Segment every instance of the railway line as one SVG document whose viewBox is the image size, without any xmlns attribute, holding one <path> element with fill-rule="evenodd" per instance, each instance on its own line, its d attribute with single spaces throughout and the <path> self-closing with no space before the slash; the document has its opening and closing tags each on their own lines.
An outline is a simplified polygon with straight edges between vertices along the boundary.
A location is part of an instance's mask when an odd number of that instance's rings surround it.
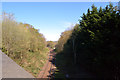
<svg viewBox="0 0 120 80">
<path fill-rule="evenodd" d="M 41 70 L 37 78 L 45 78 L 49 80 L 50 80 L 54 71 L 53 71 L 56 67 L 52 64 L 53 58 L 53 56 L 56 54 L 52 52 L 52 49 L 49 53 L 48 58 L 46 63 L 42 69 L 42 72 Z"/>
</svg>

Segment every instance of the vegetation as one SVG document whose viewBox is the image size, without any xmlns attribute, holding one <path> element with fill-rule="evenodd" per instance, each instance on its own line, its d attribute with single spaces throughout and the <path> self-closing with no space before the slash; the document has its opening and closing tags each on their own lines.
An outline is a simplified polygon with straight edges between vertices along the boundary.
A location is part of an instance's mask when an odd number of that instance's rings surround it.
<svg viewBox="0 0 120 80">
<path fill-rule="evenodd" d="M 28 24 L 19 23 L 14 20 L 14 16 L 12 14 L 8 14 L 4 12 L 2 16 L 3 16 L 2 25 L 2 51 L 4 52 L 16 62 L 26 70 L 31 73 L 36 77 L 38 74 L 41 68 L 45 62 L 46 60 L 48 48 L 47 50 L 46 46 L 46 41 L 43 35 L 44 34 L 39 33 L 39 30 L 35 29 L 32 25 Z"/>
<path fill-rule="evenodd" d="M 96 74 L 97 77 L 104 78 L 119 78 L 120 72 L 120 43 L 119 44 L 120 38 L 120 11 L 118 11 L 116 5 L 115 7 L 110 3 L 111 4 L 107 5 L 103 10 L 101 6 L 99 9 L 93 5 L 91 6 L 92 10 L 88 9 L 87 14 L 83 13 L 82 19 L 80 21 L 79 19 L 79 24 L 76 24 L 73 29 L 65 30 L 67 31 L 62 32 L 61 36 L 58 41 L 56 46 L 56 44 L 56 42 L 48 41 L 47 43 L 44 37 L 40 32 L 39 34 L 39 30 L 35 29 L 32 25 L 28 24 L 19 23 L 14 20 L 14 16 L 11 14 L 3 13 L 2 28 L 2 51 L 4 52 L 15 61 L 25 69 L 31 73 L 36 77 L 38 73 L 43 65 L 45 63 L 48 49 L 47 47 L 52 48 L 56 47 L 56 51 L 57 53 L 55 57 L 55 64 L 57 68 L 57 70 L 55 73 L 55 77 L 58 78 L 60 77 L 65 78 L 65 74 L 69 72 L 70 74 L 70 72 L 74 73 L 74 69 L 77 65 L 78 68 L 82 67 L 92 73 Z"/>
<path fill-rule="evenodd" d="M 98 10 L 93 4 L 92 6 L 92 10 L 88 9 L 88 10 L 87 14 L 84 14 L 84 12 L 81 20 L 79 20 L 80 24 L 75 26 L 73 30 L 69 30 L 73 32 L 69 34 L 70 33 L 63 32 L 58 42 L 57 50 L 58 54 L 56 56 L 56 63 L 57 67 L 61 70 L 65 68 L 64 67 L 70 68 L 72 71 L 73 65 L 79 66 L 79 67 L 81 66 L 88 70 L 89 71 L 95 73 L 98 77 L 109 78 L 115 78 L 119 77 L 120 73 L 120 51 L 120 46 L 119 48 L 120 42 L 119 44 L 120 38 L 120 13 L 115 6 L 114 8 L 113 6 L 110 2 L 109 6 L 108 4 L 103 10 L 101 6 Z M 65 36 L 68 35 L 67 37 Z M 61 51 L 58 51 L 59 50 Z"/>
<path fill-rule="evenodd" d="M 56 48 L 57 52 L 61 52 L 63 50 L 64 46 L 64 45 L 67 41 L 71 35 L 72 31 L 72 29 L 68 29 L 70 30 L 67 30 L 61 33 L 61 37 L 60 37 L 56 46 Z"/>
<path fill-rule="evenodd" d="M 48 46 L 51 50 L 52 49 L 56 46 L 57 42 L 55 41 L 47 41 L 47 48 Z"/>
</svg>

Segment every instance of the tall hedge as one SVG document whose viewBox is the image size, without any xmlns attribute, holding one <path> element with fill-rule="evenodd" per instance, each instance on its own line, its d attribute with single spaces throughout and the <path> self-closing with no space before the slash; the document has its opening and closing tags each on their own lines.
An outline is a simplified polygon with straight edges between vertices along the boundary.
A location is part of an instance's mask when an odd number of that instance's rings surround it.
<svg viewBox="0 0 120 80">
<path fill-rule="evenodd" d="M 88 11 L 85 15 L 85 12 L 81 18 L 83 19 L 79 20 L 80 24 L 75 28 L 74 29 L 71 36 L 67 41 L 65 44 L 63 52 L 62 51 L 61 55 L 72 55 L 72 57 L 65 57 L 65 61 L 69 62 L 70 63 L 75 62 L 73 63 L 83 67 L 91 72 L 92 72 L 99 76 L 99 77 L 108 78 L 113 77 L 111 78 L 119 77 L 120 73 L 120 52 L 120 42 L 119 44 L 120 38 L 120 12 L 118 11 L 116 5 L 115 7 L 110 3 L 111 4 L 107 5 L 103 10 L 101 6 L 99 9 L 93 5 L 92 6 L 92 10 L 88 9 Z M 72 47 L 68 49 L 69 48 L 67 46 Z M 70 53 L 71 52 L 73 53 Z M 71 59 L 72 58 L 74 59 Z"/>
</svg>

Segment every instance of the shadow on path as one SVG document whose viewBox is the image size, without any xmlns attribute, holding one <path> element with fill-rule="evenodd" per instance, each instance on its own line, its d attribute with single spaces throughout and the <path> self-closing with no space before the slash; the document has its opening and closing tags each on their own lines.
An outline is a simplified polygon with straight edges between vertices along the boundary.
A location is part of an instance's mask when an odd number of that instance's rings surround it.
<svg viewBox="0 0 120 80">
<path fill-rule="evenodd" d="M 61 80 L 68 79 L 76 80 L 89 79 L 96 79 L 95 75 L 94 77 L 93 75 L 94 74 L 92 74 L 86 70 L 82 67 L 79 67 L 76 65 L 71 66 L 71 68 L 66 68 L 68 67 L 61 65 L 63 64 L 59 64 L 59 61 L 63 61 L 64 64 L 64 60 L 58 59 L 57 60 L 58 56 L 59 55 L 61 54 L 56 54 L 53 50 L 50 54 L 51 57 L 52 55 L 52 57 L 49 61 L 51 62 L 53 66 L 51 68 L 49 72 L 50 72 L 50 75 L 51 79 L 63 79 Z M 66 63 L 65 65 L 67 65 Z"/>
</svg>

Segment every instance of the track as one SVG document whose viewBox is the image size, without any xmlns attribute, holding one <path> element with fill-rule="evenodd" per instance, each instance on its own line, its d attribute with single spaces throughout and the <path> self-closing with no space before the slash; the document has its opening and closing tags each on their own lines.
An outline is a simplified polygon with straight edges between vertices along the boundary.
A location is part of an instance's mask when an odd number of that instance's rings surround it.
<svg viewBox="0 0 120 80">
<path fill-rule="evenodd" d="M 52 69 L 55 68 L 51 61 L 53 57 L 52 51 L 51 50 L 48 56 L 47 62 L 46 63 L 42 69 L 42 72 L 41 70 L 37 78 L 47 78 L 49 80 L 51 76 L 52 72 Z"/>
</svg>

